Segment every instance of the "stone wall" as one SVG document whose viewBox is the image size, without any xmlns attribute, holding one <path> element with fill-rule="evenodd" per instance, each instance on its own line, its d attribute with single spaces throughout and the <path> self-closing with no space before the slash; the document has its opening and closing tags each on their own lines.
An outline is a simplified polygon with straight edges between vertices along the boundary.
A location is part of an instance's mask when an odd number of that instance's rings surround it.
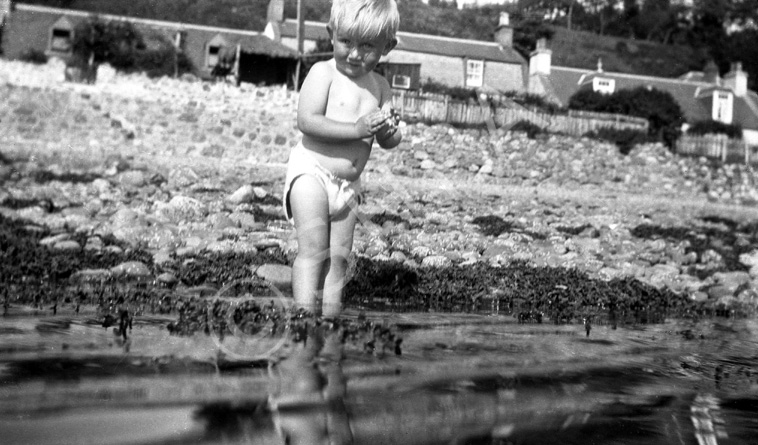
<svg viewBox="0 0 758 445">
<path fill-rule="evenodd" d="M 144 152 L 161 155 L 210 157 L 259 163 L 286 163 L 290 147 L 299 139 L 295 118 L 297 94 L 282 87 L 260 87 L 244 84 L 239 88 L 228 84 L 166 78 L 149 79 L 141 75 L 121 75 L 106 66 L 100 68 L 96 85 L 83 85 L 64 82 L 64 64 L 57 59 L 40 66 L 0 59 L 0 121 L 0 142 L 7 150 L 23 150 L 30 144 L 81 152 L 102 153 Z"/>
<path fill-rule="evenodd" d="M 235 86 L 169 78 L 151 79 L 138 75 L 121 75 L 106 67 L 101 67 L 96 85 L 86 85 L 63 82 L 64 63 L 56 60 L 42 66 L 0 60 L 0 147 L 3 155 L 13 152 L 65 155 L 85 164 L 101 165 L 114 155 L 123 156 L 148 155 L 152 160 L 167 157 L 200 165 L 217 161 L 227 166 L 266 164 L 284 167 L 290 148 L 301 138 L 296 126 L 296 107 L 298 94 L 282 87 Z M 588 186 L 623 192 L 699 197 L 721 202 L 758 205 L 758 173 L 750 166 L 735 164 L 720 165 L 704 158 L 687 158 L 675 156 L 659 143 L 636 147 L 628 156 L 622 156 L 614 145 L 586 138 L 552 135 L 530 139 L 524 134 L 504 131 L 460 130 L 444 125 L 429 126 L 418 124 L 404 127 L 404 141 L 397 149 L 388 151 L 375 149 L 367 168 L 369 174 L 479 181 L 537 187 L 545 186 L 569 189 Z"/>
</svg>

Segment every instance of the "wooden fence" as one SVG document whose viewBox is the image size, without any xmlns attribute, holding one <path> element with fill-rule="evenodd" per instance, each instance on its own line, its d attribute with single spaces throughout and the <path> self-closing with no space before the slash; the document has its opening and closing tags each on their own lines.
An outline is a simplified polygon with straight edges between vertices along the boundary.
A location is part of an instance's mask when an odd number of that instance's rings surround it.
<svg viewBox="0 0 758 445">
<path fill-rule="evenodd" d="M 758 146 L 754 146 L 748 145 L 745 141 L 728 138 L 726 135 L 720 134 L 718 135 L 692 136 L 686 135 L 681 136 L 676 144 L 676 152 L 681 155 L 696 156 L 701 156 L 718 159 L 723 162 L 736 163 L 743 163 L 747 164 L 758 163 Z"/>
<path fill-rule="evenodd" d="M 647 131 L 649 123 L 646 119 L 621 115 L 573 111 L 568 114 L 553 114 L 529 110 L 511 101 L 498 106 L 486 101 L 470 102 L 449 99 L 445 96 L 435 95 L 423 95 L 401 91 L 395 91 L 393 97 L 393 107 L 398 110 L 403 118 L 407 120 L 434 123 L 448 122 L 452 124 L 475 125 L 487 125 L 492 127 L 508 129 L 521 120 L 530 122 L 550 132 L 562 133 L 577 136 L 606 127 Z"/>
</svg>

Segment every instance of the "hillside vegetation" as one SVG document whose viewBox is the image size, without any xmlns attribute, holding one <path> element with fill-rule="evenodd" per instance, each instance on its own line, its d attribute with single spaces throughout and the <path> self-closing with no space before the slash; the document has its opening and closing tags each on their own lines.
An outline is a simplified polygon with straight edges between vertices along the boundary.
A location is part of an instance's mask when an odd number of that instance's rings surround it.
<svg viewBox="0 0 758 445">
<path fill-rule="evenodd" d="M 687 46 L 677 45 L 665 45 L 657 43 L 627 39 L 609 36 L 601 36 L 585 31 L 570 31 L 565 28 L 553 27 L 554 33 L 549 45 L 552 50 L 552 65 L 586 69 L 597 69 L 598 59 L 602 59 L 603 70 L 663 77 L 677 77 L 689 71 L 702 70 L 708 58 L 704 50 L 698 50 Z"/>
</svg>

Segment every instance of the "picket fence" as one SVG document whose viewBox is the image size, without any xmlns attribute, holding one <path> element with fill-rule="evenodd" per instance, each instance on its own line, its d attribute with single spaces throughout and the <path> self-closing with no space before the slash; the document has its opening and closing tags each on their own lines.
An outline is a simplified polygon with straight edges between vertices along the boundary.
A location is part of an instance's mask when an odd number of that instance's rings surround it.
<svg viewBox="0 0 758 445">
<path fill-rule="evenodd" d="M 696 136 L 684 135 L 680 137 L 676 144 L 676 152 L 681 155 L 714 158 L 726 163 L 743 163 L 747 164 L 758 163 L 758 146 L 754 146 L 748 145 L 744 140 L 730 139 L 724 134 L 714 135 Z"/>
<path fill-rule="evenodd" d="M 549 132 L 561 133 L 578 136 L 603 128 L 632 129 L 646 132 L 649 124 L 646 119 L 635 117 L 613 114 L 572 111 L 567 114 L 553 114 L 530 110 L 512 101 L 505 101 L 503 105 L 494 105 L 489 101 L 469 102 L 450 99 L 446 96 L 438 95 L 424 95 L 403 91 L 395 91 L 393 95 L 393 106 L 405 120 L 432 123 L 446 123 L 468 125 L 486 125 L 490 127 L 508 129 L 520 121 L 528 121 Z"/>
</svg>

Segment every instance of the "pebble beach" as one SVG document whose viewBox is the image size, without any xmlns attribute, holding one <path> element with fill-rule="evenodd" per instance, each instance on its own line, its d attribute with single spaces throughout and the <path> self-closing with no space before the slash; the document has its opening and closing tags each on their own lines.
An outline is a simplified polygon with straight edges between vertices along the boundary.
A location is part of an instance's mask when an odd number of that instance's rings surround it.
<svg viewBox="0 0 758 445">
<path fill-rule="evenodd" d="M 593 280 L 634 279 L 654 289 L 669 291 L 688 300 L 753 310 L 758 302 L 758 236 L 756 232 L 758 177 L 752 167 L 737 164 L 721 165 L 705 158 L 678 157 L 660 144 L 639 145 L 623 156 L 615 145 L 593 139 L 541 134 L 532 140 L 522 133 L 406 123 L 403 143 L 394 151 L 375 148 L 364 175 L 366 199 L 356 233 L 353 258 L 400 265 L 408 270 L 458 268 L 470 266 L 505 267 L 515 261 L 537 268 L 576 270 Z M 104 66 L 95 85 L 65 83 L 61 62 L 34 65 L 0 59 L 0 216 L 49 233 L 35 241 L 46 249 L 75 255 L 140 249 L 144 256 L 107 267 L 83 267 L 69 272 L 71 281 L 135 276 L 182 287 L 176 269 L 185 257 L 202 253 L 268 254 L 267 260 L 249 266 L 249 272 L 286 289 L 290 271 L 288 263 L 297 247 L 291 225 L 282 217 L 281 191 L 289 149 L 299 140 L 294 118 L 298 93 L 283 88 L 203 83 L 191 78 L 176 79 L 121 75 Z"/>
</svg>

